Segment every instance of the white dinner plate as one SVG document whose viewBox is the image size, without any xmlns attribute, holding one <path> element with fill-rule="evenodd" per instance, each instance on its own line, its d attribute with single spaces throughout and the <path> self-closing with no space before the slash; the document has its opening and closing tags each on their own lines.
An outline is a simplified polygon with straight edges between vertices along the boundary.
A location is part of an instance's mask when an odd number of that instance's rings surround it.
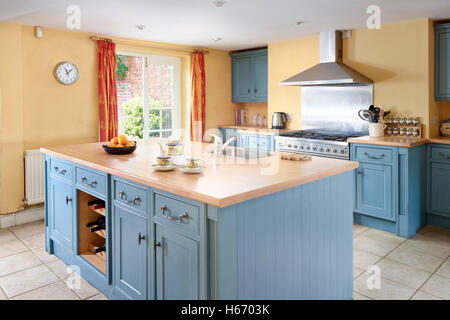
<svg viewBox="0 0 450 320">
<path fill-rule="evenodd" d="M 202 166 L 196 168 L 192 168 L 185 166 L 180 166 L 179 168 L 183 173 L 192 174 L 198 174 L 203 172 L 206 167 Z"/>
<path fill-rule="evenodd" d="M 157 164 L 155 164 L 152 166 L 153 170 L 163 172 L 171 171 L 175 169 L 176 167 L 175 165 L 161 166 Z"/>
</svg>

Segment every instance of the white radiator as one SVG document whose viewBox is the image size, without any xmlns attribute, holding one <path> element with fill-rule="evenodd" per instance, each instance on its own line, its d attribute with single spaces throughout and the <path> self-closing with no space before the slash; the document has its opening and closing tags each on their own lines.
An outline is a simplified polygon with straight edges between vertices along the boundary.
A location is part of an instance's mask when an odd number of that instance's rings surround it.
<svg viewBox="0 0 450 320">
<path fill-rule="evenodd" d="M 27 205 L 31 205 L 44 202 L 44 155 L 38 150 L 26 150 L 25 153 L 25 199 Z"/>
</svg>

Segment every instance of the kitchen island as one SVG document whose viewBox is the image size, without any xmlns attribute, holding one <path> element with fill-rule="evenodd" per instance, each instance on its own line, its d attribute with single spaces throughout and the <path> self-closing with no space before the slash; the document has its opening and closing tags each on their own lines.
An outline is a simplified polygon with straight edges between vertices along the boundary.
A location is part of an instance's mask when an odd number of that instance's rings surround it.
<svg viewBox="0 0 450 320">
<path fill-rule="evenodd" d="M 76 265 L 84 278 L 110 298 L 117 299 L 352 299 L 352 236 L 354 171 L 358 166 L 357 162 L 315 157 L 308 161 L 286 161 L 277 153 L 267 156 L 245 158 L 211 155 L 212 144 L 192 143 L 185 146 L 185 155 L 201 158 L 206 169 L 201 175 L 186 175 L 177 170 L 170 172 L 153 172 L 152 167 L 159 153 L 158 138 L 146 141 L 139 141 L 136 153 L 129 155 L 115 156 L 106 154 L 99 143 L 45 148 L 40 150 L 46 154 L 46 249 L 69 265 Z M 103 217 L 105 230 L 90 232 L 86 225 Z"/>
</svg>

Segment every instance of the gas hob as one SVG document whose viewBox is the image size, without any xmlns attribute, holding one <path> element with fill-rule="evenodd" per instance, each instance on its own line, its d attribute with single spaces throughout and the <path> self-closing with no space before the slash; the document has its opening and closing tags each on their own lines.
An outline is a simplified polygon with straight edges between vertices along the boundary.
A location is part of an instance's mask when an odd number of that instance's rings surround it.
<svg viewBox="0 0 450 320">
<path fill-rule="evenodd" d="M 341 159 L 350 159 L 349 143 L 346 140 L 357 136 L 353 135 L 339 134 L 310 131 L 296 131 L 292 132 L 288 132 L 282 133 L 278 136 L 275 137 L 276 147 L 276 151 L 291 153 L 299 153 Z"/>
</svg>

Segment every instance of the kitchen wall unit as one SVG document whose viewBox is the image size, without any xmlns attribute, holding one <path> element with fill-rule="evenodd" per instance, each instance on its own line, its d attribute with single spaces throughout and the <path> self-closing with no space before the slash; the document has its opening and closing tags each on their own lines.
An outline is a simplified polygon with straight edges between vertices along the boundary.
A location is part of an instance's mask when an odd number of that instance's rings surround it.
<svg viewBox="0 0 450 320">
<path fill-rule="evenodd" d="M 360 165 L 355 174 L 354 219 L 356 223 L 391 232 L 403 237 L 409 238 L 424 226 L 425 222 L 426 166 L 426 145 L 407 148 L 369 145 L 351 143 L 351 160 L 359 161 Z"/>
<path fill-rule="evenodd" d="M 428 211 L 427 220 L 428 224 L 449 228 L 450 228 L 450 194 L 449 190 L 450 184 L 450 145 L 438 144 L 428 144 L 428 174 L 427 213 Z"/>
<path fill-rule="evenodd" d="M 437 24 L 434 26 L 435 30 L 435 99 L 438 101 L 450 101 L 450 22 L 445 24 Z"/>
<path fill-rule="evenodd" d="M 241 52 L 231 54 L 232 64 L 232 102 L 267 102 L 268 90 L 268 53 L 267 49 L 260 49 L 262 50 L 257 50 Z"/>
</svg>

